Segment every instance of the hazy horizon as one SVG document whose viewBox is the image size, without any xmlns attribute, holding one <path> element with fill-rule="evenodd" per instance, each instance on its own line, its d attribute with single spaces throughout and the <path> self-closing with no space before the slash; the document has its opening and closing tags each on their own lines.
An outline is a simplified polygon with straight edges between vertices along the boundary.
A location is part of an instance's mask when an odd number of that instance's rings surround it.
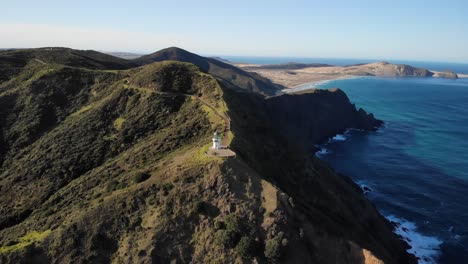
<svg viewBox="0 0 468 264">
<path fill-rule="evenodd" d="M 80 49 L 90 49 L 109 52 L 124 52 L 146 54 L 171 46 L 177 46 L 198 54 L 210 56 L 243 56 L 309 58 L 337 58 L 375 60 L 399 60 L 462 63 L 468 62 L 468 10 L 468 2 L 459 0 L 442 2 L 433 0 L 425 1 L 393 1 L 389 3 L 377 3 L 367 0 L 350 3 L 346 1 L 333 1 L 326 3 L 319 1 L 293 1 L 286 5 L 281 1 L 240 1 L 233 5 L 210 0 L 194 3 L 190 1 L 174 1 L 170 3 L 163 1 L 136 1 L 131 4 L 125 1 L 82 1 L 73 5 L 56 0 L 8 2 L 1 6 L 4 12 L 0 20 L 0 48 L 33 48 L 51 46 L 59 46 Z"/>
</svg>

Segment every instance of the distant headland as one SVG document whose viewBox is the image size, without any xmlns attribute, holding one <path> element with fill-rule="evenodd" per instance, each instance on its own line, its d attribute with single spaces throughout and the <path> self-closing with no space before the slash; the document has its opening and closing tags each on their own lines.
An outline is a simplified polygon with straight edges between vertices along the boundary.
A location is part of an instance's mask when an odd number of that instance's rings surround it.
<svg viewBox="0 0 468 264">
<path fill-rule="evenodd" d="M 403 64 L 394 64 L 382 61 L 373 63 L 338 66 L 316 63 L 293 63 L 269 65 L 240 63 L 234 65 L 247 71 L 254 72 L 263 76 L 269 79 L 275 83 L 283 85 L 289 88 L 292 88 L 309 83 L 317 83 L 330 80 L 351 78 L 358 76 L 409 76 L 420 77 L 449 78 L 453 79 L 460 78 L 467 78 L 468 75 L 462 74 L 458 74 L 452 71 L 435 71 Z"/>
</svg>

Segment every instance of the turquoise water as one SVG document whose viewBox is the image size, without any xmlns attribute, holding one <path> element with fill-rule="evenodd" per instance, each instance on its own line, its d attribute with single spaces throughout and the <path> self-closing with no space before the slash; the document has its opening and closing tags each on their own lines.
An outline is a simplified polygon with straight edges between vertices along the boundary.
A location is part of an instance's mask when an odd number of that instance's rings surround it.
<svg viewBox="0 0 468 264">
<path fill-rule="evenodd" d="M 302 63 L 321 63 L 340 66 L 364 63 L 370 63 L 380 61 L 386 61 L 390 63 L 402 64 L 406 64 L 431 70 L 440 71 L 451 70 L 458 73 L 468 74 L 468 63 L 433 62 L 432 62 L 386 59 L 360 59 L 324 58 L 312 58 L 290 57 L 258 57 L 236 56 L 222 56 L 222 57 L 232 62 L 237 63 L 269 64 L 279 64 L 291 62 Z"/>
<path fill-rule="evenodd" d="M 319 85 L 323 88 L 338 87 L 345 91 L 352 102 L 385 121 L 385 125 L 376 132 L 350 131 L 325 145 L 321 157 L 329 162 L 335 169 L 352 177 L 356 182 L 371 189 L 367 195 L 382 213 L 390 219 L 402 224 L 396 231 L 405 237 L 413 248 L 409 251 L 421 257 L 420 263 L 468 263 L 468 79 L 453 80 L 429 78 L 386 78 L 373 77 L 333 81 Z"/>
</svg>

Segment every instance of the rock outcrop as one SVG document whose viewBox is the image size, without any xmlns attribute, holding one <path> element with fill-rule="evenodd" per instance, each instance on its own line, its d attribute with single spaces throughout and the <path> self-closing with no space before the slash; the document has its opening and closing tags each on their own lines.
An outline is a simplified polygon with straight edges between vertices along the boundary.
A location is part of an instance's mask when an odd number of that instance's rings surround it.
<svg viewBox="0 0 468 264">
<path fill-rule="evenodd" d="M 457 79 L 458 77 L 459 76 L 455 73 L 451 71 L 447 71 L 443 72 L 434 72 L 436 73 L 432 76 L 436 78 L 440 78 Z"/>
<path fill-rule="evenodd" d="M 315 144 L 320 143 L 337 134 L 342 133 L 349 128 L 353 128 L 367 130 L 374 130 L 382 124 L 382 121 L 375 119 L 372 114 L 368 114 L 362 109 L 357 110 L 355 106 L 351 104 L 345 93 L 339 89 L 331 89 L 327 90 L 311 90 L 306 93 L 296 94 L 286 94 L 268 98 L 266 103 L 270 119 L 280 131 L 301 142 L 311 148 Z"/>
<path fill-rule="evenodd" d="M 401 64 L 391 64 L 387 62 L 378 62 L 380 63 L 368 64 L 368 66 L 372 68 L 373 73 L 378 76 L 413 76 L 426 77 L 430 77 L 434 74 L 427 69 L 414 67 L 409 65 Z"/>
</svg>

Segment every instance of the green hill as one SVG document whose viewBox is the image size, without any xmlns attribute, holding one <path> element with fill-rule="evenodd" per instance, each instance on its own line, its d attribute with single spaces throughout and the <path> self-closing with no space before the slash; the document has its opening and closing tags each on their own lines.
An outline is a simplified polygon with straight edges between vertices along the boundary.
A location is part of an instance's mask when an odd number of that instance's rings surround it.
<svg viewBox="0 0 468 264">
<path fill-rule="evenodd" d="M 171 60 L 191 63 L 199 67 L 203 71 L 211 74 L 216 77 L 219 81 L 239 90 L 245 90 L 259 93 L 267 95 L 273 95 L 285 88 L 280 85 L 274 84 L 269 80 L 255 73 L 244 71 L 232 65 L 213 58 L 204 57 L 197 55 L 176 47 L 171 47 L 154 53 L 137 58 L 131 61 L 143 65 L 150 63 Z"/>
<path fill-rule="evenodd" d="M 8 80 L 12 76 L 22 71 L 22 70 L 28 63 L 33 62 L 44 64 L 57 64 L 76 67 L 89 69 L 112 70 L 118 70 L 127 69 L 138 66 L 136 64 L 129 61 L 106 54 L 90 50 L 76 50 L 67 48 L 53 47 L 46 47 L 48 48 L 29 49 L 0 50 L 0 82 Z"/>
<path fill-rule="evenodd" d="M 365 260 L 379 259 L 389 263 L 415 263 L 415 259 L 406 253 L 406 245 L 392 233 L 392 225 L 385 220 L 350 179 L 336 173 L 326 164 L 312 156 L 297 138 L 316 135 L 311 145 L 349 127 L 372 129 L 380 123 L 362 110 L 358 112 L 341 91 L 326 91 L 301 95 L 287 95 L 268 98 L 213 75 L 196 64 L 167 60 L 124 70 L 107 70 L 84 68 L 84 63 L 77 67 L 64 64 L 37 62 L 33 58 L 22 68 L 9 72 L 8 80 L 0 83 L 0 250 L 1 263 L 206 263 L 216 262 L 225 263 L 360 263 Z M 236 157 L 224 159 L 205 155 L 215 130 L 224 131 L 225 121 L 212 110 L 229 114 L 233 136 L 230 148 L 236 152 Z M 275 117 L 282 107 L 294 114 L 291 104 L 310 113 L 291 120 L 285 113 L 277 121 Z M 306 132 L 302 134 L 296 129 L 296 122 L 305 123 Z M 41 58 L 50 62 L 53 58 Z"/>
</svg>

